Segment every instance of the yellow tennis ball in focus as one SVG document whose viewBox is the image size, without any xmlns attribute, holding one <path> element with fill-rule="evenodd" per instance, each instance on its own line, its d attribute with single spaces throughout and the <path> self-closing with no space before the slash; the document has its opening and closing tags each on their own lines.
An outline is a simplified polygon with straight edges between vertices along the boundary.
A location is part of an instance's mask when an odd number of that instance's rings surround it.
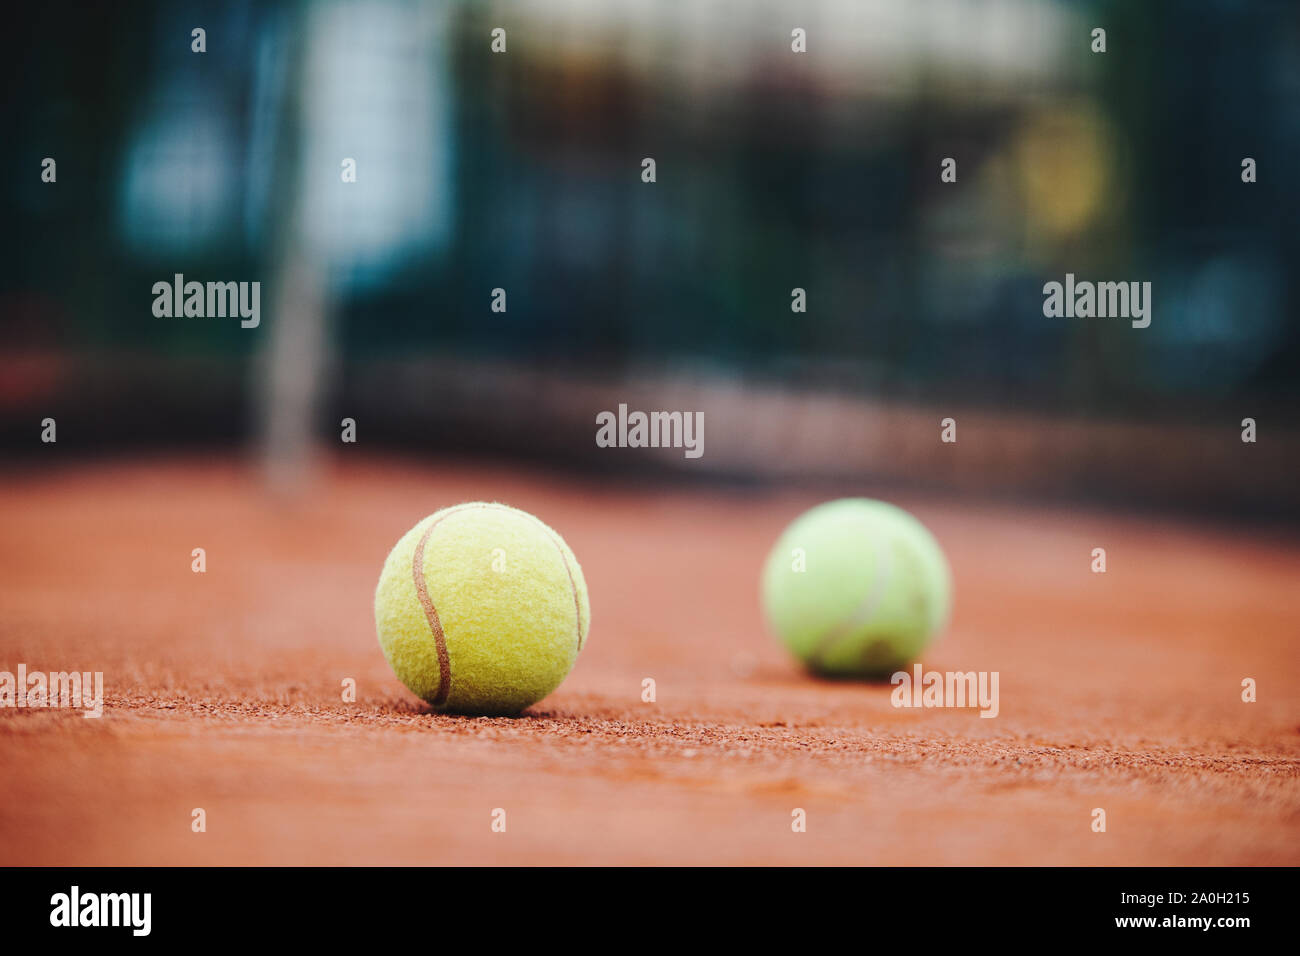
<svg viewBox="0 0 1300 956">
<path fill-rule="evenodd" d="M 419 522 L 397 542 L 385 562 L 375 594 L 375 620 L 380 645 L 395 674 L 414 693 L 438 710 L 487 715 L 513 714 L 547 696 L 563 682 L 585 643 L 590 625 L 590 609 L 585 579 L 574 555 L 559 534 L 529 513 L 497 503 L 475 502 L 444 508 Z"/>
</svg>

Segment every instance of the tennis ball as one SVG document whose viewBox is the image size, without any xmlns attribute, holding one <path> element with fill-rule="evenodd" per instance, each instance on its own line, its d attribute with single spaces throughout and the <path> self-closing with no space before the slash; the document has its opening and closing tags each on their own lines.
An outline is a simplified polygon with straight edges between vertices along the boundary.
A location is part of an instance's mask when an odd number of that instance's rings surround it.
<svg viewBox="0 0 1300 956">
<path fill-rule="evenodd" d="M 439 710 L 489 715 L 514 714 L 553 692 L 569 673 L 588 635 L 590 610 L 585 580 L 577 560 L 559 534 L 529 513 L 497 503 L 473 502 L 445 508 L 420 521 L 398 541 L 385 562 L 375 594 L 375 617 L 379 643 L 394 673 L 415 694 Z"/>
<path fill-rule="evenodd" d="M 915 660 L 947 618 L 950 604 L 950 576 L 946 560 L 936 540 L 916 518 L 891 504 L 869 499 L 843 499 L 820 504 L 797 518 L 781 535 L 765 563 L 762 580 L 762 597 L 769 624 L 791 651 L 813 671 L 830 676 L 883 677 Z"/>
</svg>

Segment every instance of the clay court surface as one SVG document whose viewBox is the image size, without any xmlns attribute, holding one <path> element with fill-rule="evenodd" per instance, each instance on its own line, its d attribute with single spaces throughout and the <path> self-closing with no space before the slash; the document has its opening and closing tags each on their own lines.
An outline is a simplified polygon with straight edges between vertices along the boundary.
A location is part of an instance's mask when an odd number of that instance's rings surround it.
<svg viewBox="0 0 1300 956">
<path fill-rule="evenodd" d="M 0 864 L 1300 864 L 1300 543 L 1281 532 L 1106 512 L 883 494 L 920 516 L 947 549 L 956 582 L 953 622 L 924 659 L 926 669 L 1000 671 L 1001 715 L 983 720 L 975 710 L 894 710 L 888 685 L 820 682 L 803 674 L 765 632 L 756 594 L 760 565 L 780 529 L 806 506 L 847 489 L 803 493 L 619 486 L 537 471 L 394 461 L 331 462 L 291 501 L 268 496 L 255 469 L 228 458 L 81 464 L 0 475 L 0 670 L 103 670 L 105 717 L 87 721 L 78 712 L 0 709 Z M 593 631 L 573 673 L 557 692 L 517 720 L 435 716 L 391 674 L 373 634 L 372 591 L 386 551 L 418 518 L 452 502 L 498 499 L 533 512 L 563 533 L 582 563 L 591 592 Z M 1107 548 L 1109 572 L 1090 573 L 1091 549 Z M 1240 701 L 1242 678 L 1258 680 L 1258 703 Z M 191 573 L 192 548 L 207 548 L 208 572 Z M 793 808 L 807 810 L 807 833 L 791 833 Z M 1092 809 L 1106 809 L 1107 833 L 1090 831 Z M 191 832 L 193 808 L 207 811 L 207 833 Z M 641 702 L 643 679 L 657 681 L 657 703 Z M 507 832 L 491 832 L 493 809 L 506 809 Z M 357 681 L 357 703 L 340 699 L 346 677 Z"/>
</svg>

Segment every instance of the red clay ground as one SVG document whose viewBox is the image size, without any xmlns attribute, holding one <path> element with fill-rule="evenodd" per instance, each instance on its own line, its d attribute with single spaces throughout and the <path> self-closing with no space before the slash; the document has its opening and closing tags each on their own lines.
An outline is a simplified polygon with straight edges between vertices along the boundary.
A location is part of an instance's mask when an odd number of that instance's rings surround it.
<svg viewBox="0 0 1300 956">
<path fill-rule="evenodd" d="M 291 504 L 267 498 L 252 470 L 228 461 L 118 463 L 0 478 L 0 669 L 103 670 L 108 701 L 101 721 L 59 711 L 0 710 L 0 864 L 669 864 L 1300 864 L 1300 546 L 1283 538 L 1102 514 L 895 499 L 927 522 L 949 552 L 957 588 L 954 620 L 924 661 L 928 669 L 1000 671 L 1001 715 L 891 708 L 888 685 L 828 684 L 803 675 L 765 633 L 756 598 L 758 570 L 776 534 L 813 496 L 622 489 L 515 471 L 374 463 L 331 467 Z M 370 600 L 387 549 L 419 517 L 451 502 L 495 498 L 533 511 L 562 532 L 584 564 L 594 621 L 588 646 L 563 688 L 518 720 L 433 716 L 393 678 L 376 644 Z M 1109 573 L 1089 573 L 1090 550 L 1108 548 Z M 1259 703 L 1240 702 L 1241 678 L 1258 679 Z M 191 548 L 207 548 L 208 573 L 191 573 Z M 644 677 L 658 681 L 658 703 L 640 702 Z M 1092 808 L 1107 810 L 1108 833 L 1090 831 Z M 808 811 L 807 833 L 791 833 L 792 808 Z M 341 681 L 356 678 L 359 702 L 341 702 Z M 194 807 L 207 810 L 207 833 L 190 832 Z M 507 833 L 491 832 L 491 812 L 506 809 Z"/>
</svg>

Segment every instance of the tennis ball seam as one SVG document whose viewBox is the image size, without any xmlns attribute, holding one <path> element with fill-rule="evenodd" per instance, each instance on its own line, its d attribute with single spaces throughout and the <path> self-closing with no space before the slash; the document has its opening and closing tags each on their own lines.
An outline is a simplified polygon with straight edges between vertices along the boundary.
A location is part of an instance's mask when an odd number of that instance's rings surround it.
<svg viewBox="0 0 1300 956">
<path fill-rule="evenodd" d="M 429 625 L 434 642 L 439 666 L 439 686 L 432 703 L 437 706 L 445 704 L 450 693 L 450 659 L 445 636 L 438 613 L 429 593 L 424 571 L 424 557 L 426 545 L 435 527 L 447 517 L 475 506 L 467 504 L 449 508 L 435 518 L 421 534 L 413 553 L 412 571 L 418 599 Z"/>
<path fill-rule="evenodd" d="M 811 665 L 815 667 L 822 665 L 830 653 L 842 642 L 848 639 L 856 630 L 870 622 L 889 587 L 893 573 L 893 564 L 885 540 L 877 539 L 871 543 L 876 556 L 876 566 L 873 570 L 867 592 L 854 611 L 829 628 L 819 640 L 808 657 Z"/>
<path fill-rule="evenodd" d="M 568 558 L 556 532 L 534 515 L 528 512 L 519 511 L 536 524 L 556 548 L 566 572 L 570 585 L 570 589 L 573 595 L 575 608 L 575 623 L 577 639 L 577 648 L 579 652 L 584 648 L 585 640 L 582 624 L 581 600 L 571 566 Z"/>
<path fill-rule="evenodd" d="M 434 643 L 439 666 L 439 687 L 431 703 L 436 706 L 443 706 L 450 696 L 452 675 L 445 632 L 436 608 L 429 593 L 424 571 L 424 556 L 427 543 L 435 528 L 447 518 L 469 510 L 499 510 L 517 513 L 528 518 L 544 532 L 546 537 L 554 546 L 565 569 L 574 601 L 577 648 L 579 653 L 584 645 L 582 623 L 581 600 L 570 563 L 554 532 L 534 515 L 499 503 L 471 502 L 447 508 L 433 519 L 420 535 L 412 556 L 412 573 L 418 599 L 429 626 Z"/>
</svg>

